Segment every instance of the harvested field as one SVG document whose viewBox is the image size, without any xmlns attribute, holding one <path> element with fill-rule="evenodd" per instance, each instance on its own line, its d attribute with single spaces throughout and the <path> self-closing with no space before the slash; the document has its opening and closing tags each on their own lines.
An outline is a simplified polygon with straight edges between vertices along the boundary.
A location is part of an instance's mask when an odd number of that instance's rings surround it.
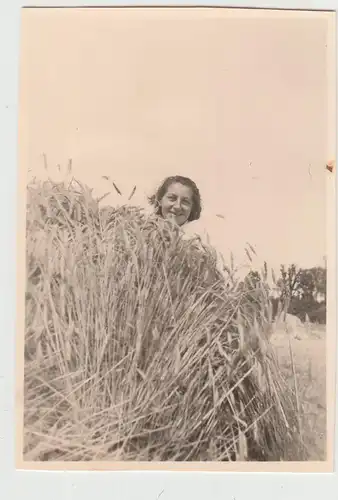
<svg viewBox="0 0 338 500">
<path fill-rule="evenodd" d="M 309 460 L 326 460 L 326 352 L 325 327 L 313 327 L 312 331 L 304 336 L 304 328 L 295 333 L 291 343 L 299 392 L 299 396 L 303 411 L 302 422 L 304 437 L 304 441 L 309 453 Z M 279 332 L 279 335 L 272 338 L 272 342 L 276 351 L 281 368 L 287 378 L 292 384 L 294 379 L 290 355 L 290 350 L 288 336 L 286 332 Z"/>
</svg>

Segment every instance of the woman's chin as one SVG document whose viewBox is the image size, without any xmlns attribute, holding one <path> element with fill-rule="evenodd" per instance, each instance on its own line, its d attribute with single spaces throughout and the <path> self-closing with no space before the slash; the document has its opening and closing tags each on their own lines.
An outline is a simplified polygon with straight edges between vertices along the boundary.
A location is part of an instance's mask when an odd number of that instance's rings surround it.
<svg viewBox="0 0 338 500">
<path fill-rule="evenodd" d="M 176 223 L 176 224 L 178 223 L 178 219 L 174 214 L 168 213 L 165 218 L 168 220 L 169 220 Z"/>
<path fill-rule="evenodd" d="M 167 220 L 179 226 L 182 225 L 182 222 L 179 217 L 177 217 L 173 214 L 168 213 L 165 218 Z"/>
</svg>

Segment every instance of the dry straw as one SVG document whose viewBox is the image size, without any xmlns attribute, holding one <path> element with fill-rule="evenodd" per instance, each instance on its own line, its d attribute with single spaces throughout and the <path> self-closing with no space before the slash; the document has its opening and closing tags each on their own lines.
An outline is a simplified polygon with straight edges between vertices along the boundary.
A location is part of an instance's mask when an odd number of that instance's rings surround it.
<svg viewBox="0 0 338 500">
<path fill-rule="evenodd" d="M 25 351 L 24 456 L 25 460 L 117 460 L 160 461 L 299 460 L 305 457 L 299 434 L 297 408 L 294 396 L 282 377 L 268 339 L 272 319 L 268 293 L 263 285 L 243 288 L 239 281 L 218 271 L 214 252 L 197 240 L 186 240 L 170 222 L 146 214 L 136 207 L 101 208 L 89 189 L 74 181 L 69 185 L 47 182 L 28 185 L 27 228 L 27 273 Z"/>
</svg>

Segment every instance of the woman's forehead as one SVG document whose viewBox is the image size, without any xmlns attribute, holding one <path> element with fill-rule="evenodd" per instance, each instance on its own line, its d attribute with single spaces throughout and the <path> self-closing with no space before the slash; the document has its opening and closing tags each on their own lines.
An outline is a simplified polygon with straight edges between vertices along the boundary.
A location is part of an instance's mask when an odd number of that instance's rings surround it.
<svg viewBox="0 0 338 500">
<path fill-rule="evenodd" d="M 167 191 L 168 193 L 179 194 L 182 196 L 187 196 L 191 197 L 192 195 L 192 191 L 190 187 L 183 184 L 179 182 L 176 182 L 169 185 Z"/>
</svg>

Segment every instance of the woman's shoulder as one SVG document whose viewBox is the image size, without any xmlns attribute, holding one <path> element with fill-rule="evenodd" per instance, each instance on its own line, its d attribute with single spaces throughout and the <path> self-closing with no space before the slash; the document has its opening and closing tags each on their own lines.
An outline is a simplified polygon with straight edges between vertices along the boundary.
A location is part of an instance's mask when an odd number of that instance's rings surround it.
<svg viewBox="0 0 338 500">
<path fill-rule="evenodd" d="M 189 223 L 182 227 L 182 230 L 184 239 L 189 240 L 194 240 L 207 243 L 207 233 L 205 229 L 201 224 L 199 221 L 192 221 L 194 222 L 189 222 Z"/>
</svg>

